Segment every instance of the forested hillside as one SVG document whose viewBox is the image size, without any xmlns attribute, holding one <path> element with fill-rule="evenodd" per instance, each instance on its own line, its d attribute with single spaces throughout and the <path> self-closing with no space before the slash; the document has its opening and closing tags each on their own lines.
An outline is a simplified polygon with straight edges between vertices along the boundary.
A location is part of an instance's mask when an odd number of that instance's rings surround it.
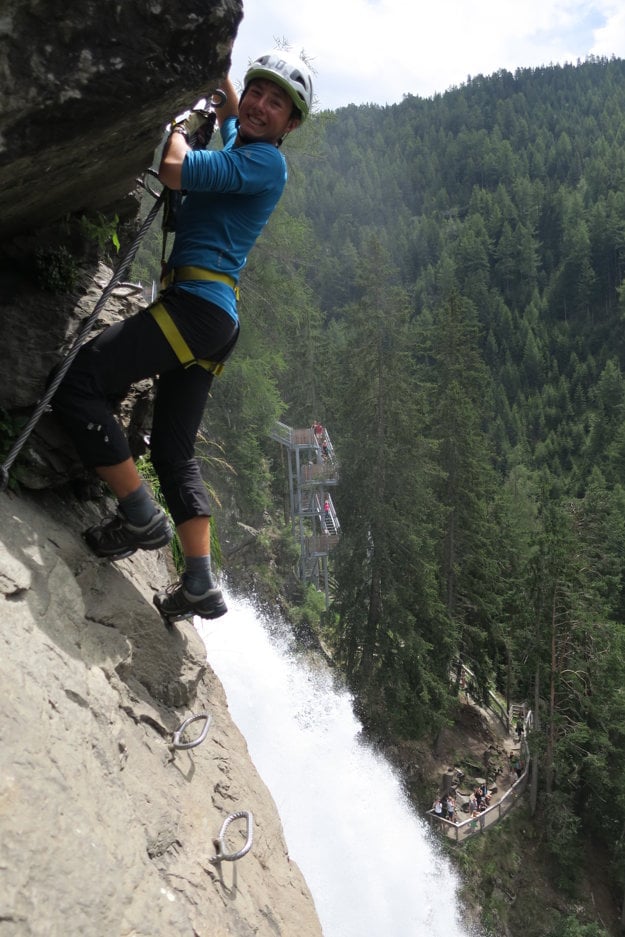
<svg viewBox="0 0 625 937">
<path fill-rule="evenodd" d="M 334 496 L 342 527 L 342 541 L 332 557 L 333 597 L 324 632 L 358 696 L 361 714 L 373 736 L 429 736 L 452 717 L 458 699 L 454 665 L 463 660 L 475 671 L 481 689 L 495 685 L 509 700 L 527 700 L 536 715 L 531 746 L 537 755 L 533 801 L 562 883 L 574 883 L 587 836 L 608 850 L 615 896 L 625 887 L 625 384 L 623 373 L 625 297 L 625 61 L 591 60 L 578 66 L 540 68 L 476 78 L 431 100 L 408 96 L 394 107 L 356 106 L 319 114 L 284 146 L 291 173 L 283 203 L 250 258 L 241 301 L 242 339 L 207 412 L 207 434 L 236 469 L 241 509 L 251 518 L 281 496 L 280 458 L 265 432 L 275 417 L 300 427 L 318 418 L 329 427 L 341 464 L 341 483 Z"/>
<path fill-rule="evenodd" d="M 335 496 L 344 534 L 335 565 L 334 638 L 350 680 L 364 699 L 374 733 L 389 725 L 405 736 L 434 730 L 448 717 L 456 699 L 450 664 L 460 658 L 514 700 L 527 699 L 536 713 L 537 803 L 548 841 L 565 879 L 580 865 L 580 835 L 591 833 L 609 848 L 615 877 L 623 885 L 625 689 L 625 387 L 622 376 L 625 254 L 625 62 L 592 60 L 578 67 L 552 67 L 479 77 L 430 101 L 409 97 L 393 108 L 351 107 L 318 121 L 318 154 L 298 163 L 284 209 L 311 225 L 314 247 L 305 278 L 323 312 L 309 379 L 342 461 L 342 483 Z"/>
</svg>

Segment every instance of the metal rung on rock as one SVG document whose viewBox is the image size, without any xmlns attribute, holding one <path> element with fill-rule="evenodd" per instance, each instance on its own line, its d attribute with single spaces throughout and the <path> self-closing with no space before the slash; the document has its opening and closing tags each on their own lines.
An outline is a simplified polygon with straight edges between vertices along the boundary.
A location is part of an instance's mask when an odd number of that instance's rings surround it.
<svg viewBox="0 0 625 937">
<path fill-rule="evenodd" d="M 213 842 L 218 853 L 208 861 L 214 864 L 217 864 L 223 861 L 235 861 L 246 855 L 252 847 L 253 839 L 253 818 L 251 812 L 247 811 L 239 811 L 228 816 L 222 825 L 218 839 Z M 246 841 L 243 847 L 236 852 L 232 853 L 225 852 L 224 836 L 229 825 L 235 820 L 243 817 L 247 822 L 246 837 Z"/>
<path fill-rule="evenodd" d="M 211 718 L 210 714 L 204 712 L 190 717 L 185 720 L 176 731 L 173 736 L 173 748 L 179 750 L 191 749 L 201 744 L 206 739 L 211 722 Z M 189 742 L 181 742 L 180 738 L 187 727 L 195 721 L 201 720 L 205 719 L 205 724 L 200 734 L 196 739 Z"/>
</svg>

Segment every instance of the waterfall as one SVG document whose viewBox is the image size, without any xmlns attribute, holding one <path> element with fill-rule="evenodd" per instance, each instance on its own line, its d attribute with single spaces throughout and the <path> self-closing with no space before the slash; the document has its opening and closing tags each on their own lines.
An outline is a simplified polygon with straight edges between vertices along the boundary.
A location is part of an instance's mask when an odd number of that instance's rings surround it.
<svg viewBox="0 0 625 937">
<path fill-rule="evenodd" d="M 292 643 L 279 623 L 265 621 L 249 602 L 228 596 L 229 615 L 217 621 L 194 621 L 207 649 L 208 661 L 224 686 L 231 714 L 246 739 L 253 762 L 271 792 L 280 815 L 290 856 L 299 864 L 313 897 L 325 937 L 362 937 L 366 934 L 400 937 L 468 937 L 469 931 L 459 919 L 456 875 L 430 835 L 426 822 L 414 813 L 390 764 L 360 740 L 360 725 L 353 712 L 351 698 L 327 666 L 308 663 L 293 651 Z"/>
</svg>

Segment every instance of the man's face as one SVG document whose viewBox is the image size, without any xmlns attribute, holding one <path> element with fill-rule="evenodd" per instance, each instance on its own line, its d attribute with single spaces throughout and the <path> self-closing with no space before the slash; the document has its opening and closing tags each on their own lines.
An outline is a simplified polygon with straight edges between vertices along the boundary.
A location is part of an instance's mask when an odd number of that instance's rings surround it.
<svg viewBox="0 0 625 937">
<path fill-rule="evenodd" d="M 243 139 L 267 142 L 276 144 L 283 136 L 298 125 L 300 121 L 291 117 L 293 106 L 290 96 L 278 85 L 268 79 L 256 78 L 251 80 L 239 105 L 239 123 Z"/>
</svg>

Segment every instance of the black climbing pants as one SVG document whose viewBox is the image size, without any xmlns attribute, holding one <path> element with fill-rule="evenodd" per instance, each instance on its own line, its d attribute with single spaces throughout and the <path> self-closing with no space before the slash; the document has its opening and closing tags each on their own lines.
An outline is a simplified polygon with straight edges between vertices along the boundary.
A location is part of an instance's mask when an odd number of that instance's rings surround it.
<svg viewBox="0 0 625 937">
<path fill-rule="evenodd" d="M 106 329 L 82 347 L 52 400 L 52 409 L 72 439 L 83 462 L 88 467 L 111 466 L 127 460 L 131 455 L 127 440 L 114 414 L 114 408 L 135 382 L 151 377 L 157 378 L 150 446 L 152 462 L 173 520 L 177 525 L 193 517 L 211 515 L 210 503 L 195 454 L 195 442 L 214 375 L 199 365 L 182 366 L 148 308 Z M 171 287 L 158 297 L 168 310 L 193 353 L 199 358 L 223 363 L 231 353 L 237 341 L 239 326 L 225 311 L 179 287 Z"/>
</svg>

